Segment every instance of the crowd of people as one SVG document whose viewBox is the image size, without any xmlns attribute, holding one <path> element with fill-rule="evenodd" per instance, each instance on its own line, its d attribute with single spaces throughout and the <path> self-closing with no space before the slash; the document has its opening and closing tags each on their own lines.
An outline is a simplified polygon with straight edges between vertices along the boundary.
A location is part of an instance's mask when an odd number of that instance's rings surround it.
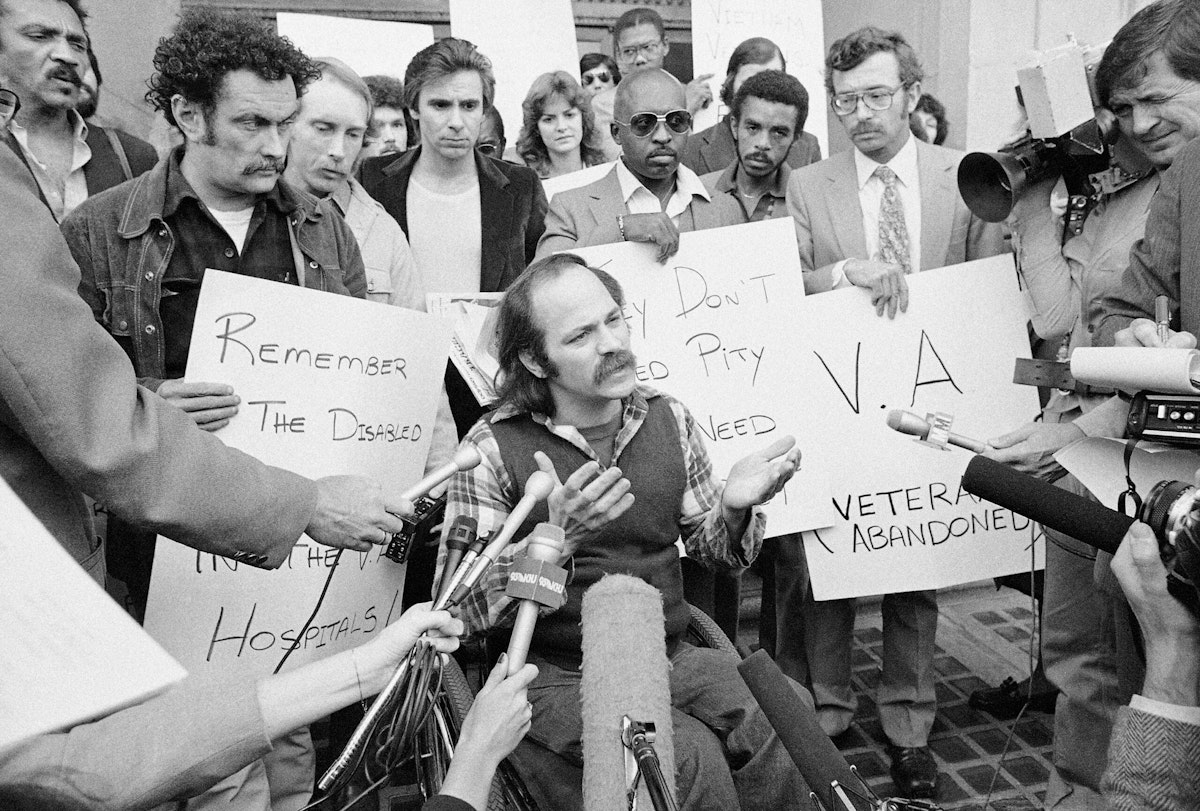
<svg viewBox="0 0 1200 811">
<path fill-rule="evenodd" d="M 493 102 L 497 80 L 487 56 L 465 39 L 443 38 L 413 56 L 402 77 L 360 76 L 338 58 L 305 54 L 259 19 L 210 8 L 187 9 L 148 62 L 148 100 L 173 134 L 164 152 L 96 118 L 102 82 L 80 0 L 0 0 L 0 237 L 7 294 L 0 298 L 0 475 L 95 581 L 120 580 L 139 621 L 145 610 L 156 536 L 260 568 L 279 568 L 301 534 L 330 547 L 363 550 L 390 540 L 414 506 L 365 476 L 299 477 L 224 446 L 219 434 L 243 405 L 232 386 L 185 376 L 200 290 L 207 268 L 423 311 L 426 293 L 500 293 L 498 403 L 485 410 L 452 364 L 447 369 L 426 469 L 470 445 L 483 461 L 449 481 L 445 523 L 472 518 L 481 536 L 498 529 L 518 506 L 522 483 L 539 470 L 555 483 L 550 497 L 527 514 L 517 538 L 544 521 L 563 528 L 567 603 L 539 618 L 525 666 L 511 675 L 500 661 L 477 696 L 434 808 L 485 808 L 492 775 L 506 756 L 540 809 L 582 809 L 581 594 L 607 573 L 636 574 L 662 592 L 670 676 L 676 792 L 681 809 L 808 809 L 806 783 L 737 671 L 737 657 L 692 644 L 685 633 L 692 604 L 737 636 L 738 574 L 753 564 L 765 582 L 759 639 L 828 737 L 844 734 L 858 709 L 851 677 L 855 600 L 814 601 L 801 536 L 766 537 L 762 508 L 797 471 L 802 450 L 786 436 L 716 471 L 691 411 L 679 399 L 638 382 L 620 284 L 570 251 L 617 242 L 647 243 L 661 263 L 678 251 L 681 233 L 778 218 L 794 222 L 806 295 L 860 286 L 878 317 L 897 318 L 909 308 L 909 274 L 1012 252 L 1032 302 L 1031 332 L 1064 359 L 1083 346 L 1194 347 L 1200 331 L 1198 236 L 1185 225 L 1200 204 L 1200 28 L 1200 0 L 1156 0 L 1118 30 L 1095 72 L 1096 104 L 1114 120 L 1119 181 L 1086 199 L 1084 224 L 1066 232 L 1052 177 L 1024 190 L 1004 224 L 981 220 L 960 196 L 945 107 L 923 89 L 922 61 L 902 34 L 867 25 L 830 44 L 823 88 L 851 146 L 826 158 L 806 126 L 810 96 L 772 40 L 756 36 L 735 47 L 715 99 L 704 75 L 684 84 L 662 67 L 671 47 L 662 18 L 651 8 L 630 8 L 612 26 L 613 54 L 585 54 L 576 71 L 546 72 L 529 87 L 511 149 Z M 0 751 L 0 806 L 7 808 L 174 808 L 298 811 L 313 800 L 312 723 L 377 692 L 418 639 L 447 654 L 464 638 L 504 635 L 517 609 L 505 587 L 526 543 L 512 543 L 452 617 L 424 604 L 445 566 L 447 547 L 409 560 L 404 615 L 369 643 L 310 665 L 256 680 L 194 676 L 148 702 Z M 1200 808 L 1200 623 L 1169 592 L 1156 538 L 1136 523 L 1114 558 L 1049 530 L 1040 633 L 1044 675 L 1057 695 L 1049 808 Z M 940 784 L 928 740 L 938 712 L 934 665 L 937 591 L 884 595 L 882 675 L 875 698 L 898 796 L 936 800 Z M 1084 387 L 1052 393 L 1037 418 L 988 442 L 987 455 L 1082 495 L 1087 491 L 1055 463 L 1053 453 L 1084 436 L 1123 437 L 1129 405 L 1125 393 Z M 603 175 L 548 197 L 542 183 L 593 167 Z M 718 102 L 728 113 L 709 129 L 693 133 L 696 112 Z M 1165 331 L 1154 319 L 1156 297 L 1167 295 L 1177 316 Z M 111 515 L 101 544 L 85 494 Z M 1032 694 L 1009 684 L 999 693 L 1019 705 Z"/>
</svg>

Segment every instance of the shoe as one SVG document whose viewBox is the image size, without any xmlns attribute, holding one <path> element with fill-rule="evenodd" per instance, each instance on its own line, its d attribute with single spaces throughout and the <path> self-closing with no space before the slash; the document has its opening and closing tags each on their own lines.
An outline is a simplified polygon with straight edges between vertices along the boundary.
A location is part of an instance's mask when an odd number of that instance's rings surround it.
<svg viewBox="0 0 1200 811">
<path fill-rule="evenodd" d="M 938 773 L 936 764 L 928 747 L 899 747 L 888 743 L 887 752 L 892 761 L 890 771 L 898 796 L 905 799 L 935 799 Z"/>
<path fill-rule="evenodd" d="M 998 687 L 976 690 L 970 695 L 968 703 L 973 708 L 985 711 L 998 718 L 1013 718 L 1017 716 L 1028 699 L 1029 709 L 1053 714 L 1058 693 L 1057 689 L 1043 678 L 1034 682 L 1034 690 L 1030 694 L 1030 682 L 1028 678 L 1018 682 L 1008 676 Z"/>
</svg>

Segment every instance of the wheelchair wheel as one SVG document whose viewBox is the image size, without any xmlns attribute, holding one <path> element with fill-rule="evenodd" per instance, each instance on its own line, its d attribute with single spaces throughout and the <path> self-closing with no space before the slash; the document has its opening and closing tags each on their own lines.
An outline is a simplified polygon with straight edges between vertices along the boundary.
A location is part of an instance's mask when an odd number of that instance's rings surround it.
<svg viewBox="0 0 1200 811">
<path fill-rule="evenodd" d="M 711 617 L 698 608 L 689 604 L 690 614 L 690 620 L 685 635 L 688 641 L 700 647 L 707 647 L 726 652 L 739 659 L 741 658 L 734 644 Z"/>
</svg>

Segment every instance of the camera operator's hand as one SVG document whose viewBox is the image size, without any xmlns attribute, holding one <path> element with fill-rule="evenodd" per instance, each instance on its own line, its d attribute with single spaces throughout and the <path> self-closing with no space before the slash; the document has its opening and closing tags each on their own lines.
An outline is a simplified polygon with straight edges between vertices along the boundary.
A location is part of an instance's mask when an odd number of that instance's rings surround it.
<svg viewBox="0 0 1200 811">
<path fill-rule="evenodd" d="M 989 449 L 984 456 L 1009 465 L 1019 472 L 1045 479 L 1053 479 L 1062 474 L 1062 467 L 1052 458 L 1057 451 L 1075 441 L 1085 438 L 1084 432 L 1072 423 L 1050 423 L 1032 422 L 1000 437 L 988 440 Z"/>
<path fill-rule="evenodd" d="M 871 290 L 871 300 L 876 309 L 877 315 L 882 316 L 886 307 L 889 318 L 894 319 L 897 311 L 906 312 L 909 298 L 908 287 L 902 267 L 895 264 L 872 260 L 847 259 L 843 271 L 846 279 L 856 286 Z"/>
<path fill-rule="evenodd" d="M 1165 569 L 1154 534 L 1147 525 L 1138 522 L 1131 525 L 1110 565 L 1141 627 L 1146 656 L 1146 674 L 1141 694 L 1147 698 L 1171 704 L 1200 707 L 1200 621 L 1168 592 Z"/>
<path fill-rule="evenodd" d="M 1170 331 L 1166 344 L 1160 341 L 1158 335 L 1157 325 L 1152 319 L 1140 318 L 1135 320 L 1127 327 L 1114 334 L 1114 345 L 1122 347 L 1147 347 L 1196 348 L 1196 338 L 1192 333 Z"/>
</svg>

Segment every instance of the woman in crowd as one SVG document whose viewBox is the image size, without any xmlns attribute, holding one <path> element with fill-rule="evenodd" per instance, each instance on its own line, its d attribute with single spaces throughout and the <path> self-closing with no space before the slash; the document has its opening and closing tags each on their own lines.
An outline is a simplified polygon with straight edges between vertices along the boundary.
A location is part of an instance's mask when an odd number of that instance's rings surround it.
<svg viewBox="0 0 1200 811">
<path fill-rule="evenodd" d="M 604 157 L 595 139 L 595 122 L 590 103 L 590 98 L 570 74 L 563 70 L 543 74 L 534 81 L 523 103 L 523 124 L 517 144 L 517 152 L 521 159 L 543 179 L 562 175 L 604 162 Z"/>
<path fill-rule="evenodd" d="M 591 98 L 601 91 L 615 86 L 620 81 L 621 77 L 619 70 L 613 58 L 601 53 L 589 53 L 580 58 L 580 73 L 582 85 Z"/>
</svg>

